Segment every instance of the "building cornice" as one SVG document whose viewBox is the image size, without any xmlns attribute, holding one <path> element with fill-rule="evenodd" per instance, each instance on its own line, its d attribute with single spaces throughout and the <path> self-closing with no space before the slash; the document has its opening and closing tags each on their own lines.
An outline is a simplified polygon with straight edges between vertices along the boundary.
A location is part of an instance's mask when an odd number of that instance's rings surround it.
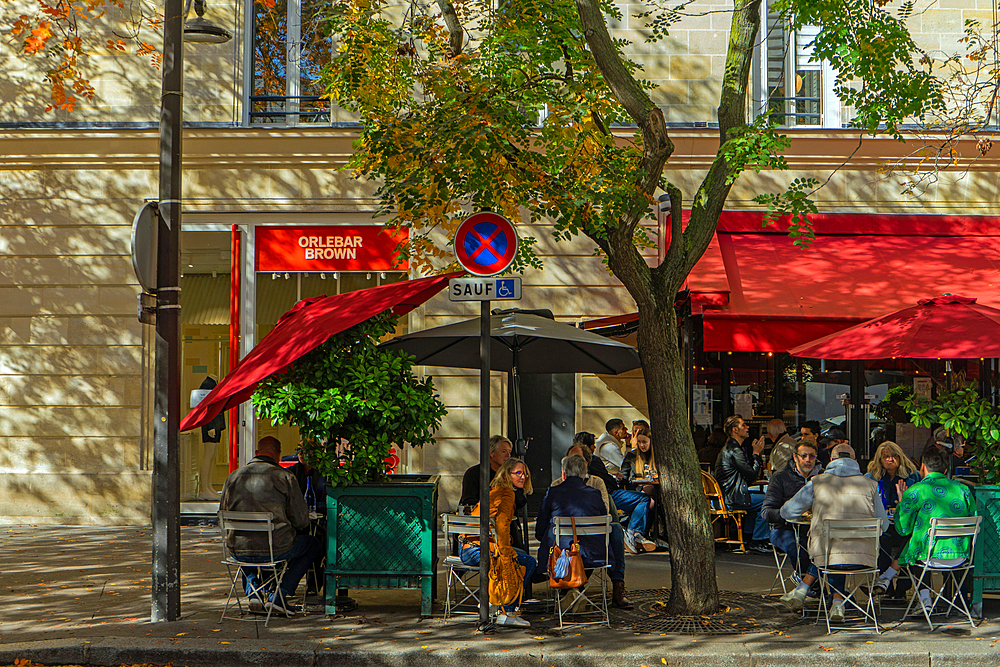
<svg viewBox="0 0 1000 667">
<path fill-rule="evenodd" d="M 183 159 L 186 168 L 337 168 L 345 165 L 352 153 L 357 129 L 327 128 L 188 128 L 184 130 Z M 0 130 L 0 169 L 154 169 L 158 161 L 158 132 L 154 129 L 49 129 L 27 128 Z M 793 130 L 784 132 L 793 141 L 785 156 L 790 168 L 796 170 L 831 170 L 842 166 L 850 170 L 874 170 L 896 163 L 909 168 L 928 168 L 930 161 L 919 152 L 923 145 L 915 139 L 904 144 L 888 137 L 864 138 L 854 130 Z M 670 170 L 706 170 L 718 150 L 718 130 L 714 128 L 671 129 L 668 133 L 676 148 L 668 164 Z M 950 170 L 1000 171 L 1000 147 L 982 156 L 978 154 L 976 138 L 956 141 Z"/>
</svg>

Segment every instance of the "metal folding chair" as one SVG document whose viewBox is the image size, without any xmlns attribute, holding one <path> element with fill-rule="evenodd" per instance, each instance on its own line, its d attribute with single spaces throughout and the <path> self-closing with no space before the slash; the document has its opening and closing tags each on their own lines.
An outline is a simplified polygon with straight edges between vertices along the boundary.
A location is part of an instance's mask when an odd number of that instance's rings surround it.
<svg viewBox="0 0 1000 667">
<path fill-rule="evenodd" d="M 222 537 L 223 561 L 232 580 L 231 588 L 220 621 L 227 618 L 235 620 L 246 620 L 258 622 L 262 619 L 258 615 L 245 619 L 241 599 L 245 595 L 247 599 L 247 612 L 253 612 L 251 602 L 254 598 L 267 607 L 267 613 L 263 620 L 266 628 L 271 616 L 272 608 L 266 604 L 271 593 L 281 595 L 279 584 L 287 567 L 287 559 L 274 559 L 273 534 L 273 515 L 269 512 L 241 512 L 221 510 L 217 513 Z M 230 552 L 226 544 L 226 538 L 230 531 L 267 533 L 268 555 L 267 562 L 256 562 L 239 559 Z M 246 592 L 240 578 L 243 571 L 250 572 L 255 570 L 260 584 Z M 226 616 L 235 595 L 239 616 Z"/>
<path fill-rule="evenodd" d="M 780 583 L 783 595 L 789 592 L 786 583 L 790 576 L 786 577 L 784 573 L 784 568 L 789 559 L 789 555 L 772 543 L 771 545 L 777 569 L 775 577 L 768 594 L 769 596 L 773 593 L 776 586 Z M 795 572 L 794 562 L 791 571 Z"/>
<path fill-rule="evenodd" d="M 479 565 L 471 566 L 464 564 L 458 555 L 451 553 L 443 560 L 447 578 L 444 618 L 448 620 L 452 615 L 471 615 L 478 619 L 479 607 Z M 465 516 L 454 514 L 443 514 L 443 528 L 449 551 L 453 537 L 460 539 L 466 535 L 473 535 L 478 537 L 480 528 L 480 516 Z M 495 539 L 495 521 L 490 517 L 490 530 L 491 538 Z"/>
<path fill-rule="evenodd" d="M 925 559 L 916 565 L 908 565 L 907 569 L 914 584 L 914 591 L 903 618 L 908 617 L 914 604 L 919 605 L 932 633 L 936 628 L 930 616 L 943 613 L 947 618 L 953 610 L 963 613 L 972 627 L 977 627 L 962 590 L 968 576 L 974 567 L 975 542 L 979 532 L 982 517 L 976 517 L 931 518 L 928 539 L 928 550 Z M 956 565 L 948 566 L 936 563 L 932 553 L 938 540 L 968 540 L 967 554 L 964 561 Z M 931 593 L 931 604 L 929 609 L 917 601 L 920 597 L 919 590 L 926 583 Z M 941 587 L 936 590 L 929 585 L 932 573 L 942 573 Z M 950 600 L 946 592 L 950 578 L 952 586 Z M 943 610 L 935 611 L 938 601 L 943 601 Z M 923 568 L 918 577 L 915 577 L 917 567 Z"/>
<path fill-rule="evenodd" d="M 554 589 L 555 601 L 561 629 L 570 626 L 597 625 L 605 625 L 610 628 L 608 600 L 608 583 L 611 565 L 609 544 L 611 531 L 611 515 L 584 517 L 553 517 L 554 531 L 554 544 L 561 544 L 561 538 L 568 537 L 572 539 L 574 518 L 577 537 L 603 535 L 604 539 L 604 565 L 595 566 L 590 563 L 584 563 L 586 569 L 592 571 L 586 584 L 579 589 Z M 596 595 L 597 580 L 600 581 L 600 600 L 593 599 Z M 578 618 L 587 619 L 597 616 L 596 620 L 573 620 Z M 576 597 L 570 602 L 566 599 L 571 595 Z"/>
<path fill-rule="evenodd" d="M 882 519 L 857 520 L 853 519 L 824 519 L 823 526 L 826 536 L 826 565 L 822 567 L 817 566 L 821 588 L 819 616 L 825 617 L 829 635 L 834 630 L 856 630 L 855 626 L 832 626 L 830 620 L 830 607 L 826 601 L 832 597 L 833 591 L 828 579 L 830 575 L 846 575 L 846 583 L 844 592 L 845 610 L 852 608 L 862 614 L 863 619 L 871 621 L 874 631 L 880 634 L 881 629 L 878 623 L 876 599 L 870 593 L 879 574 L 878 566 L 847 570 L 837 569 L 837 565 L 851 565 L 847 564 L 830 563 L 833 540 L 870 540 L 870 544 L 872 562 L 877 563 L 880 536 L 882 532 Z M 867 584 L 868 598 L 867 603 L 863 607 L 854 599 Z"/>
<path fill-rule="evenodd" d="M 734 544 L 739 545 L 741 551 L 746 553 L 746 547 L 743 540 L 742 520 L 746 510 L 728 509 L 724 495 L 718 482 L 712 475 L 703 470 L 702 474 L 703 488 L 708 506 L 711 521 L 714 526 L 718 519 L 722 518 L 722 536 L 715 539 L 716 543 Z M 731 538 L 730 525 L 730 519 L 736 524 L 736 539 Z"/>
</svg>

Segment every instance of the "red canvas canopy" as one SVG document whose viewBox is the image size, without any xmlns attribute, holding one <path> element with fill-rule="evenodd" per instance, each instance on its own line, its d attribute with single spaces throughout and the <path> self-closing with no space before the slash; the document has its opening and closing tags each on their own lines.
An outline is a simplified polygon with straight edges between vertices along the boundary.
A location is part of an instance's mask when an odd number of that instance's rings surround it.
<svg viewBox="0 0 1000 667">
<path fill-rule="evenodd" d="M 855 360 L 862 359 L 915 358 L 967 359 L 1000 357 L 1000 310 L 978 304 L 976 298 L 953 295 L 945 295 L 920 301 L 917 305 L 888 314 L 788 350 L 794 356 L 813 358 Z"/>
<path fill-rule="evenodd" d="M 399 315 L 406 313 L 427 301 L 447 285 L 449 279 L 464 274 L 457 273 L 401 282 L 325 297 L 315 297 L 302 300 L 280 318 L 276 325 L 182 421 L 180 427 L 181 431 L 191 430 L 208 422 L 221 412 L 237 406 L 251 397 L 259 382 L 271 375 L 285 371 L 294 361 L 328 340 L 332 336 L 388 309 Z"/>
</svg>

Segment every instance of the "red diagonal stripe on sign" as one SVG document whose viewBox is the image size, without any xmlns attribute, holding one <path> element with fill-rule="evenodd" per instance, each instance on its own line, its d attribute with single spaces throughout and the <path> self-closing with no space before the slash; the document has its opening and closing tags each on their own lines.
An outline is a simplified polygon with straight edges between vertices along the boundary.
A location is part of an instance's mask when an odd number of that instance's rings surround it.
<svg viewBox="0 0 1000 667">
<path fill-rule="evenodd" d="M 500 258 L 495 248 L 492 247 L 492 243 L 501 232 L 499 227 L 496 228 L 489 238 L 485 239 L 473 227 L 469 233 L 473 235 L 480 241 L 480 245 L 470 254 L 470 257 L 476 257 L 485 246 L 490 246 L 487 248 L 496 259 Z"/>
</svg>

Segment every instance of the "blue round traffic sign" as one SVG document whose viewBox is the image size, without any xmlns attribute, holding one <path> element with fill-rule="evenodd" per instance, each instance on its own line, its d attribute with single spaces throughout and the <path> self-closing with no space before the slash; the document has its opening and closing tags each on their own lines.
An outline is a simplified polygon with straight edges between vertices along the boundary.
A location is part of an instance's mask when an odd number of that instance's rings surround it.
<svg viewBox="0 0 1000 667">
<path fill-rule="evenodd" d="M 482 276 L 494 275 L 503 271 L 512 263 L 517 251 L 518 241 L 513 225 L 505 217 L 489 212 L 481 212 L 468 217 L 458 228 L 454 241 L 456 255 L 460 265 L 473 275 Z"/>
</svg>

